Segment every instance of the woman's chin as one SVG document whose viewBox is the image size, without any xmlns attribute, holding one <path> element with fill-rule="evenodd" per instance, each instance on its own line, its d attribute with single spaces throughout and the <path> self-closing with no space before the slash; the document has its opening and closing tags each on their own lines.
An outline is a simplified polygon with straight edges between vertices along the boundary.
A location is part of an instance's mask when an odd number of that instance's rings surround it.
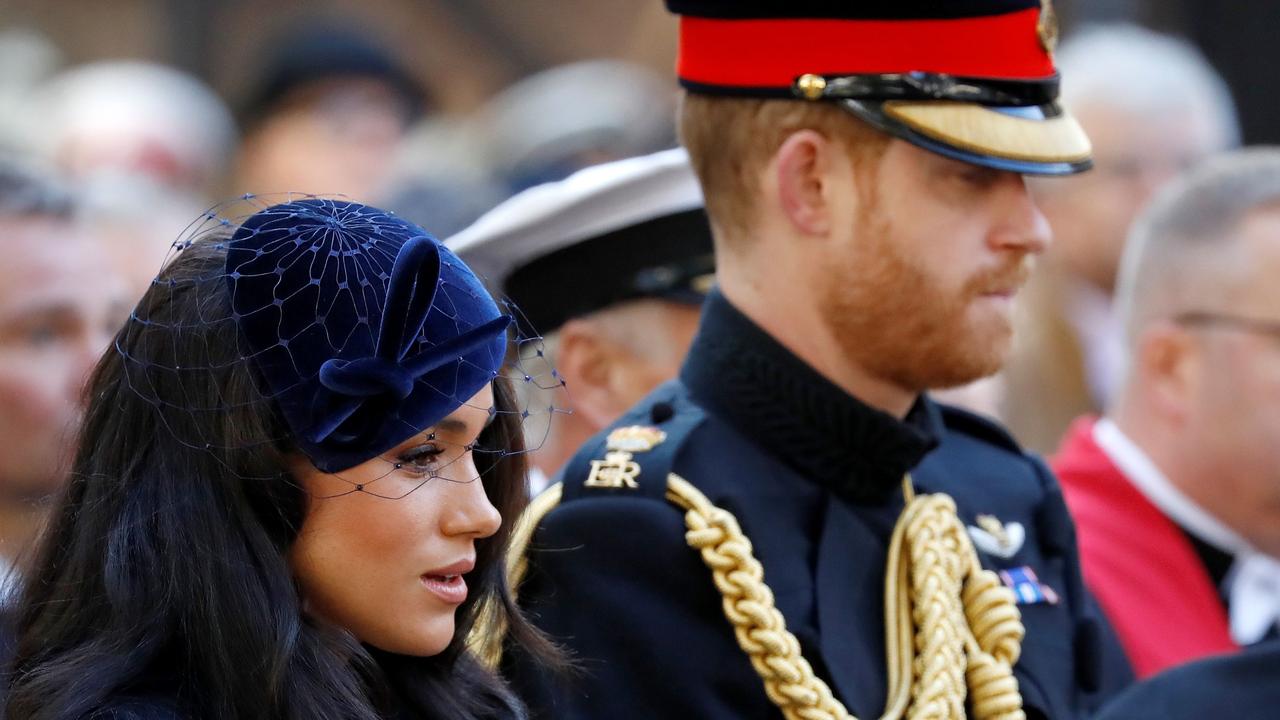
<svg viewBox="0 0 1280 720">
<path fill-rule="evenodd" d="M 370 645 L 385 652 L 412 657 L 430 657 L 442 653 L 450 644 L 454 638 L 455 624 L 453 614 L 450 612 L 441 616 L 426 620 L 416 626 L 411 626 L 407 623 L 398 627 L 395 634 L 381 637 L 374 641 L 365 641 Z"/>
</svg>

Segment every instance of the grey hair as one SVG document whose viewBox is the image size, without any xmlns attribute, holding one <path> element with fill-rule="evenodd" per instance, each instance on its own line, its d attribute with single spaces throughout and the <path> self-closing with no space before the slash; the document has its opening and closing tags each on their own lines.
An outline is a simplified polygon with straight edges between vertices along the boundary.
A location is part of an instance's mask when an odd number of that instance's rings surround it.
<svg viewBox="0 0 1280 720">
<path fill-rule="evenodd" d="M 1240 133 L 1236 111 L 1228 86 L 1201 53 L 1187 41 L 1130 24 L 1117 23 L 1086 26 L 1065 40 L 1054 57 L 1062 78 L 1062 101 L 1069 108 L 1099 104 L 1139 114 L 1158 114 L 1174 112 L 1202 112 L 1210 121 L 1220 149 L 1239 145 Z"/>
<path fill-rule="evenodd" d="M 1201 302 L 1203 292 L 1221 286 L 1225 269 L 1237 266 L 1240 260 L 1229 251 L 1238 239 L 1237 226 L 1253 211 L 1280 208 L 1280 147 L 1256 147 L 1221 154 L 1203 163 L 1166 186 L 1141 213 L 1129 232 L 1116 286 L 1116 304 L 1130 346 L 1147 323 L 1178 312 L 1202 308 L 1178 307 L 1189 302 Z"/>
<path fill-rule="evenodd" d="M 14 155 L 0 154 L 0 217 L 27 216 L 46 217 L 71 220 L 79 209 L 73 192 L 52 173 L 31 162 Z"/>
</svg>

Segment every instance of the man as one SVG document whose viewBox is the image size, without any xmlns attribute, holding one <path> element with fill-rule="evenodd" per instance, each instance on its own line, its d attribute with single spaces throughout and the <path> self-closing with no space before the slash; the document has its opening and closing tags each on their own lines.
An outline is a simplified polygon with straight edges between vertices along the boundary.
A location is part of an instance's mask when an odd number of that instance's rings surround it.
<svg viewBox="0 0 1280 720">
<path fill-rule="evenodd" d="M 106 348 L 125 314 L 121 285 L 106 268 L 109 264 L 98 246 L 73 219 L 70 195 L 38 173 L 7 157 L 0 159 L 0 269 L 0 439 L 0 559 L 6 593 L 11 587 L 14 567 L 34 538 L 44 514 L 44 501 L 61 486 L 82 407 L 81 389 L 88 373 Z"/>
<path fill-rule="evenodd" d="M 1079 575 L 1072 524 L 1051 474 L 995 425 L 928 400 L 925 390 L 964 383 L 997 370 L 1010 344 L 1012 296 L 1049 240 L 1048 226 L 1028 195 L 1022 173 L 1067 174 L 1089 167 L 1089 141 L 1057 104 L 1051 11 L 1039 2 L 802 3 L 668 0 L 681 19 L 682 137 L 703 188 L 715 242 L 718 281 L 679 379 L 658 389 L 571 460 L 560 483 L 534 502 L 524 582 L 518 589 L 521 604 L 548 634 L 574 652 L 583 677 L 556 679 L 521 656 L 506 658 L 506 669 L 539 718 L 898 717 L 988 717 L 1071 718 L 1081 714 L 1097 681 L 1099 637 Z"/>
<path fill-rule="evenodd" d="M 221 190 L 228 164 L 236 149 L 236 131 L 232 114 L 215 91 L 194 75 L 162 64 L 133 60 L 106 60 L 73 67 L 48 80 L 25 106 L 30 114 L 26 119 L 35 148 L 76 182 L 123 185 L 131 189 L 150 184 L 177 194 L 201 198 Z"/>
<path fill-rule="evenodd" d="M 542 358 L 566 383 L 567 393 L 555 383 L 545 397 L 525 399 L 531 407 L 555 407 L 568 412 L 549 416 L 546 429 L 527 428 L 535 469 L 534 490 L 541 490 L 579 447 L 661 383 L 675 377 L 698 324 L 698 307 L 710 286 L 714 267 L 711 234 L 697 181 L 684 150 L 671 150 L 585 169 L 564 180 L 534 187 L 497 206 L 467 229 L 446 241 L 449 247 L 516 305 L 535 331 L 544 333 Z"/>
<path fill-rule="evenodd" d="M 1206 717 L 1261 718 L 1273 716 L 1280 705 L 1280 640 L 1273 640 L 1250 648 L 1239 654 L 1200 661 L 1168 671 L 1130 689 L 1111 703 L 1097 716 L 1097 720 L 1199 720 Z"/>
<path fill-rule="evenodd" d="M 1122 360 L 1120 333 L 1111 304 L 1118 263 L 1129 226 L 1154 192 L 1183 169 L 1217 151 L 1237 145 L 1239 133 L 1231 97 L 1224 82 L 1193 45 L 1132 25 L 1103 25 L 1087 29 L 1065 41 L 1055 60 L 1063 76 L 1063 101 L 1089 135 L 1093 146 L 1094 172 L 1032 186 L 1054 232 L 1055 244 L 1028 286 L 1012 355 L 1005 371 L 1001 414 L 1017 438 L 1029 449 L 1046 453 L 1056 449 L 1070 421 L 1082 413 L 1100 411 L 1113 396 Z"/>
<path fill-rule="evenodd" d="M 475 121 L 486 140 L 486 155 L 491 161 L 496 178 L 512 193 L 548 181 L 562 179 L 576 170 L 613 160 L 650 153 L 675 145 L 674 98 L 664 78 L 652 70 L 626 61 L 597 59 L 559 65 L 525 77 L 495 95 L 476 114 Z M 592 87 L 591 95 L 582 97 L 581 88 Z"/>
<path fill-rule="evenodd" d="M 257 193 L 296 192 L 343 195 L 365 203 L 387 194 L 394 170 L 396 154 L 423 102 L 423 94 L 414 77 L 376 41 L 349 27 L 311 24 L 280 38 L 262 64 L 261 79 L 239 108 L 243 140 L 237 157 L 237 189 Z"/>
<path fill-rule="evenodd" d="M 1129 360 L 1117 398 L 1103 420 L 1085 418 L 1075 424 L 1054 464 L 1079 525 L 1084 575 L 1117 631 L 1136 670 L 1142 676 L 1212 653 L 1225 652 L 1275 634 L 1280 611 L 1280 354 L 1280 200 L 1280 150 L 1262 149 L 1232 153 L 1211 161 L 1162 194 L 1134 226 L 1117 289 Z"/>
<path fill-rule="evenodd" d="M 221 193 L 229 163 L 236 150 L 235 124 L 230 112 L 214 90 L 193 75 L 160 64 L 130 60 L 109 60 L 73 67 L 50 80 L 23 106 L 35 149 L 76 184 L 82 219 L 94 228 L 96 242 L 102 243 L 116 273 L 126 278 L 131 296 L 141 296 L 158 272 L 178 231 L 209 207 L 208 193 Z"/>
</svg>

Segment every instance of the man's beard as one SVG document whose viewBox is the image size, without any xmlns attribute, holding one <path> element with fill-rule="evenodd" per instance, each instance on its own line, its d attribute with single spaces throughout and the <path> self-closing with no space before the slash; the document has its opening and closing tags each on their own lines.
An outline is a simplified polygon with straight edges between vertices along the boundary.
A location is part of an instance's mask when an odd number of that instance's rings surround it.
<svg viewBox="0 0 1280 720">
<path fill-rule="evenodd" d="M 863 221 L 863 247 L 843 260 L 834 258 L 823 278 L 823 312 L 846 356 L 871 375 L 913 392 L 959 386 L 993 374 L 1001 368 L 1011 346 L 1012 324 L 994 313 L 978 322 L 970 314 L 974 302 L 985 293 L 1008 290 L 1022 286 L 1030 267 L 1023 254 L 1012 263 L 971 278 L 958 293 L 939 286 L 919 264 L 913 262 L 893 243 L 888 220 Z"/>
</svg>

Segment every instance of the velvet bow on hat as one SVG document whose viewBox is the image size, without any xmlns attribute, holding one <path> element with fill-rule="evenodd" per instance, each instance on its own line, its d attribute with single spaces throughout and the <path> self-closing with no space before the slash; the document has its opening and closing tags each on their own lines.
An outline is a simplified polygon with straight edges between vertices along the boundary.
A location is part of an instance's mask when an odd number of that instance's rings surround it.
<svg viewBox="0 0 1280 720">
<path fill-rule="evenodd" d="M 233 315 L 257 373 L 260 391 L 277 405 L 299 449 L 322 471 L 335 472 L 353 467 L 390 450 L 452 413 L 496 377 L 504 361 L 510 317 L 502 313 L 472 271 L 422 229 L 379 209 L 350 202 L 312 198 L 276 205 L 253 214 L 238 227 L 229 243 L 225 269 Z"/>
</svg>

